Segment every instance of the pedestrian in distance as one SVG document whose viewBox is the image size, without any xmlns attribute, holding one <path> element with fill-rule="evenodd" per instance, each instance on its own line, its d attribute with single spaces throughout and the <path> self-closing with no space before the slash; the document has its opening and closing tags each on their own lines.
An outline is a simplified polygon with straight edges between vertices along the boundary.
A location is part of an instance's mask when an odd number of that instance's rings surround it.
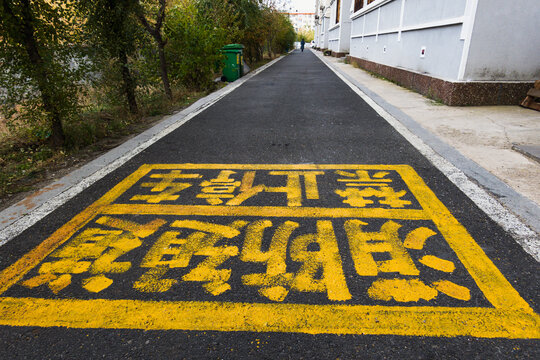
<svg viewBox="0 0 540 360">
<path fill-rule="evenodd" d="M 301 44 L 301 51 L 303 52 L 304 51 L 305 41 L 302 37 Z"/>
</svg>

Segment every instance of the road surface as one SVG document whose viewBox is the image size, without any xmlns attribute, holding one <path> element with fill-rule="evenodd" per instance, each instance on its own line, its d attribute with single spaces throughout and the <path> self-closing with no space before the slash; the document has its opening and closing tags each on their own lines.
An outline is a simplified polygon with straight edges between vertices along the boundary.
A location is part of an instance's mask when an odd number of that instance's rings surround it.
<svg viewBox="0 0 540 360">
<path fill-rule="evenodd" d="M 158 357 L 168 358 L 539 358 L 540 321 L 538 315 L 538 263 L 481 210 L 395 129 L 309 51 L 296 51 L 256 76 L 112 172 L 0 248 L 0 351 L 2 358 Z"/>
</svg>

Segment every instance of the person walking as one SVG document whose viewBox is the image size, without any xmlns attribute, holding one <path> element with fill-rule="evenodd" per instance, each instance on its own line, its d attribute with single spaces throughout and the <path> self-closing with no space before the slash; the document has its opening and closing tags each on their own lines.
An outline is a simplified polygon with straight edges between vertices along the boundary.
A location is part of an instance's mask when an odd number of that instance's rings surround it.
<svg viewBox="0 0 540 360">
<path fill-rule="evenodd" d="M 301 51 L 303 52 L 304 50 L 305 42 L 304 38 L 302 38 L 301 43 Z"/>
</svg>

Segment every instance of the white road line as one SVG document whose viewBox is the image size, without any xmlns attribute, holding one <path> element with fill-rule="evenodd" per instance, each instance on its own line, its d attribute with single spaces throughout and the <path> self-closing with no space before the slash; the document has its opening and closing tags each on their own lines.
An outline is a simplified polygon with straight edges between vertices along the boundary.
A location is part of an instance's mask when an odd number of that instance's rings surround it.
<svg viewBox="0 0 540 360">
<path fill-rule="evenodd" d="M 410 131 L 400 122 L 358 88 L 329 63 L 316 54 L 319 59 L 383 118 L 437 168 L 485 213 L 511 235 L 522 248 L 540 263 L 540 242 L 536 233 L 524 224 L 515 216 L 484 190 L 474 183 L 460 170 L 448 161 L 442 157 L 417 136 Z"/>
<path fill-rule="evenodd" d="M 38 204 L 20 217 L 13 219 L 14 215 L 20 213 L 21 204 L 24 200 L 5 210 L 0 213 L 0 219 L 7 221 L 7 225 L 0 229 L 0 246 L 4 245 L 22 232 L 36 223 L 93 184 L 105 176 L 118 168 L 138 154 L 165 136 L 175 130 L 206 109 L 211 106 L 230 93 L 254 76 L 261 72 L 283 58 L 282 56 L 255 70 L 244 77 L 232 83 L 220 90 L 207 96 L 178 114 L 173 115 L 166 120 L 172 121 L 172 124 L 166 127 L 156 134 L 138 145 L 127 149 L 125 153 L 118 157 L 110 160 L 108 164 L 95 171 L 90 172 L 79 182 L 72 186 L 68 186 L 60 193 L 40 204 Z M 147 133 L 151 133 L 153 128 L 150 128 L 138 136 L 143 138 Z M 50 185 L 70 183 L 61 179 Z M 99 158 L 106 158 L 108 154 L 114 151 L 118 151 L 117 147 Z M 75 171 L 88 171 L 84 167 Z M 19 209 L 13 210 L 18 207 Z"/>
</svg>

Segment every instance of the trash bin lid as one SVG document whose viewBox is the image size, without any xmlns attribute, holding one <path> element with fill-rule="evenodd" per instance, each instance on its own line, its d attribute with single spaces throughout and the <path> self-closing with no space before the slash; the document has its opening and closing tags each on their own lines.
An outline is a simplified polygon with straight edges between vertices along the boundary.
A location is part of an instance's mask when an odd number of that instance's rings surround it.
<svg viewBox="0 0 540 360">
<path fill-rule="evenodd" d="M 244 45 L 240 44 L 230 44 L 226 45 L 221 49 L 226 50 L 240 50 L 244 49 Z"/>
</svg>

